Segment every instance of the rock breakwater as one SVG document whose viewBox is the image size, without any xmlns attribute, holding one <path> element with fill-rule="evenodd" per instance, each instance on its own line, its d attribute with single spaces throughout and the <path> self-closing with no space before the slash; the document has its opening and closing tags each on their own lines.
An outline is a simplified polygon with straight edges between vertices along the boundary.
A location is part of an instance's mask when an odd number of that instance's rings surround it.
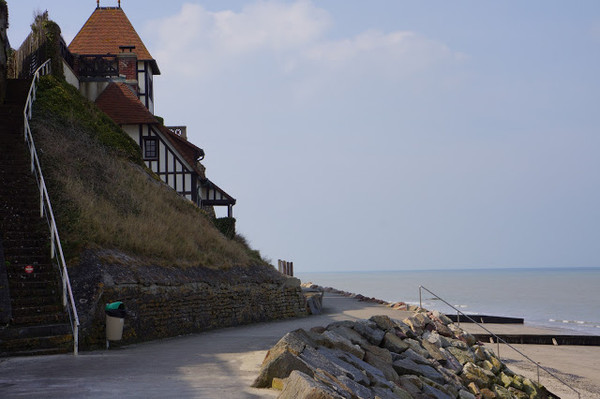
<svg viewBox="0 0 600 399">
<path fill-rule="evenodd" d="M 287 334 L 267 353 L 253 386 L 260 388 L 273 388 L 282 390 L 278 398 L 379 398 L 383 399 L 434 398 L 450 399 L 503 398 L 556 398 L 542 386 L 513 372 L 492 352 L 476 341 L 472 335 L 460 329 L 441 313 L 423 311 L 401 321 L 384 316 L 374 316 L 367 320 L 333 322 L 326 327 L 315 327 L 308 331 L 300 329 Z"/>
<path fill-rule="evenodd" d="M 322 287 L 311 282 L 302 283 L 302 287 L 306 289 L 312 289 L 344 296 L 354 298 L 362 302 L 374 303 L 383 305 L 399 310 L 403 310 L 416 311 L 419 309 L 418 306 L 411 305 L 404 302 L 388 302 L 384 300 L 359 294 L 337 289 L 332 287 Z"/>
</svg>

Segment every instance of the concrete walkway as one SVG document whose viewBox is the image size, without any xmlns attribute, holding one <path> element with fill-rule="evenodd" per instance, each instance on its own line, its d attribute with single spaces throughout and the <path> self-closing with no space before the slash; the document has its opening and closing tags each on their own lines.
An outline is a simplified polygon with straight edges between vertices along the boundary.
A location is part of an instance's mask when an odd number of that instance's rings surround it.
<svg viewBox="0 0 600 399">
<path fill-rule="evenodd" d="M 412 313 L 393 310 L 386 306 L 362 302 L 333 294 L 325 294 L 323 315 L 223 329 L 165 340 L 135 345 L 106 351 L 82 352 L 79 356 L 67 355 L 21 358 L 0 358 L 0 398 L 170 398 L 269 398 L 278 396 L 278 392 L 250 387 L 268 350 L 287 332 L 300 328 L 308 329 L 314 326 L 325 326 L 333 321 L 365 319 L 377 314 L 386 314 L 394 318 L 403 319 Z"/>
</svg>

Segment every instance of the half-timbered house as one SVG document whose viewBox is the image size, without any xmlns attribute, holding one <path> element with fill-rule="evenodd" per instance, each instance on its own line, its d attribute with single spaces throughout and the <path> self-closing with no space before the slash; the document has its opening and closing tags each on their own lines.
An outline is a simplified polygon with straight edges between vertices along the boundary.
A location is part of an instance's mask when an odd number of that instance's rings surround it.
<svg viewBox="0 0 600 399">
<path fill-rule="evenodd" d="M 73 57 L 69 66 L 65 65 L 76 77 L 79 90 L 118 124 L 140 147 L 145 164 L 168 185 L 180 194 L 202 207 L 227 206 L 228 217 L 232 217 L 232 208 L 236 200 L 215 184 L 206 178 L 203 165 L 199 162 L 204 158 L 204 151 L 187 140 L 187 135 L 185 126 L 167 127 L 154 116 L 154 77 L 161 74 L 156 60 L 152 57 L 118 2 L 118 7 L 101 7 L 98 0 L 97 7 L 67 48 Z"/>
</svg>

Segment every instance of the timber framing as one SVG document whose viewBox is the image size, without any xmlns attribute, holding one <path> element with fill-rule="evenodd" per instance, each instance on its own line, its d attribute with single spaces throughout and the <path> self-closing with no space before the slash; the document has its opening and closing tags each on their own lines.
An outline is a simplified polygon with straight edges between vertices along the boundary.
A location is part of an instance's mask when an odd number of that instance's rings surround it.
<svg viewBox="0 0 600 399">
<path fill-rule="evenodd" d="M 80 91 L 91 100 L 120 126 L 138 144 L 145 163 L 161 180 L 181 195 L 201 207 L 227 207 L 228 216 L 233 217 L 232 208 L 236 200 L 205 176 L 205 169 L 200 162 L 204 157 L 204 151 L 187 140 L 187 134 L 182 135 L 181 130 L 187 130 L 184 126 L 174 130 L 165 127 L 161 121 L 154 117 L 154 75 L 161 74 L 158 66 L 132 25 L 119 3 L 118 7 L 101 7 L 98 1 L 97 7 L 65 51 L 69 58 L 67 62 L 77 76 Z"/>
</svg>

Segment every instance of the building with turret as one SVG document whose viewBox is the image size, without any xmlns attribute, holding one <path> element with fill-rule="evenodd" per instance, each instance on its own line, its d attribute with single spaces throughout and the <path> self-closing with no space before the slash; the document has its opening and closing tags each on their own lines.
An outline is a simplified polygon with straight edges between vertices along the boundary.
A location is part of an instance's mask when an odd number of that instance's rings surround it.
<svg viewBox="0 0 600 399">
<path fill-rule="evenodd" d="M 153 58 L 122 8 L 120 0 L 116 7 L 102 7 L 97 0 L 96 8 L 69 45 L 65 65 L 65 77 L 119 125 L 140 147 L 145 164 L 167 184 L 180 194 L 205 209 L 220 206 L 227 207 L 228 216 L 232 218 L 232 208 L 237 201 L 205 176 L 205 167 L 199 162 L 205 157 L 204 150 L 187 140 L 187 128 L 183 126 L 165 126 L 160 118 L 154 116 L 155 97 L 154 80 L 160 73 L 157 61 Z"/>
</svg>

